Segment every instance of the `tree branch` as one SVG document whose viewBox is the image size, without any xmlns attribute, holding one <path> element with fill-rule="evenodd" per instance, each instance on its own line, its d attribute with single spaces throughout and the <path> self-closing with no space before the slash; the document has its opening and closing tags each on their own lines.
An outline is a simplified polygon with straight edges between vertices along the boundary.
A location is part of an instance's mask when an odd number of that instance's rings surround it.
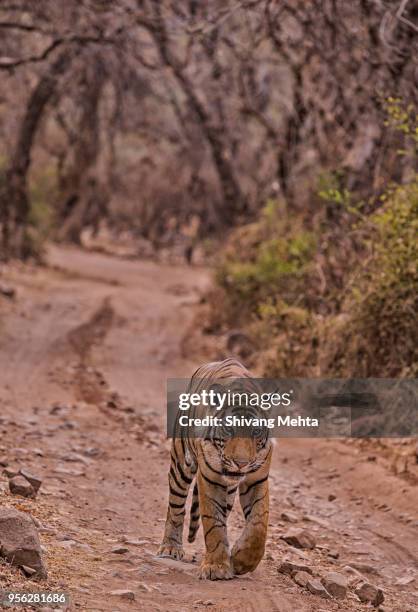
<svg viewBox="0 0 418 612">
<path fill-rule="evenodd" d="M 4 22 L 0 22 L 0 28 L 7 29 L 14 29 L 21 30 L 27 32 L 34 32 L 43 34 L 47 35 L 51 35 L 51 33 L 43 30 L 38 27 L 31 24 L 23 24 L 16 22 L 11 22 L 8 21 Z"/>
<path fill-rule="evenodd" d="M 413 29 L 417 32 L 418 32 L 418 26 L 416 25 L 405 17 L 403 16 L 407 5 L 409 0 L 402 0 L 402 1 L 395 15 L 398 20 L 407 25 Z"/>
<path fill-rule="evenodd" d="M 86 44 L 114 44 L 116 41 L 112 38 L 74 35 L 68 37 L 56 38 L 45 48 L 41 54 L 29 56 L 25 58 L 14 59 L 12 58 L 0 58 L 0 70 L 11 70 L 22 65 L 41 62 L 47 59 L 52 52 L 59 47 L 65 44 L 78 43 L 81 45 Z"/>
</svg>

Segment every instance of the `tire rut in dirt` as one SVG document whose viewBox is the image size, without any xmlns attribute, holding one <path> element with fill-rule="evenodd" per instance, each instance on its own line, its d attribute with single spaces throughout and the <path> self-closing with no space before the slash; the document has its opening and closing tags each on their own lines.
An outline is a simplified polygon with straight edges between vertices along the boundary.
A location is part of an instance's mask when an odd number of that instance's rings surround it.
<svg viewBox="0 0 418 612">
<path fill-rule="evenodd" d="M 115 319 L 115 312 L 113 308 L 109 297 L 105 297 L 100 306 L 93 314 L 87 322 L 81 324 L 69 332 L 67 337 L 70 345 L 79 358 L 79 362 L 75 371 L 75 380 L 76 394 L 79 400 L 85 401 L 88 403 L 100 404 L 108 391 L 108 387 L 102 375 L 92 367 L 91 350 L 101 344 L 102 344 Z"/>
<path fill-rule="evenodd" d="M 86 361 L 89 357 L 90 352 L 93 346 L 102 343 L 113 323 L 115 317 L 115 313 L 109 297 L 106 297 L 98 309 L 90 318 L 89 320 L 69 332 L 68 339 L 72 347 L 79 356 L 82 362 Z"/>
</svg>

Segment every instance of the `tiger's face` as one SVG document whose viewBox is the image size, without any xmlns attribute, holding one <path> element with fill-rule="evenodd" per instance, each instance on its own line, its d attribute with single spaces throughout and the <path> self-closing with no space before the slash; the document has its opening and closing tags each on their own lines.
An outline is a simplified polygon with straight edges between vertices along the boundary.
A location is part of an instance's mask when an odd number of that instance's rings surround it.
<svg viewBox="0 0 418 612">
<path fill-rule="evenodd" d="M 251 434 L 246 437 L 239 437 L 234 434 L 233 428 L 225 428 L 215 436 L 208 439 L 202 440 L 202 449 L 205 457 L 211 468 L 225 476 L 234 479 L 239 479 L 252 472 L 258 470 L 265 460 L 268 454 L 271 445 L 266 428 L 252 428 Z"/>
<path fill-rule="evenodd" d="M 257 454 L 257 441 L 253 438 L 242 438 L 234 437 L 233 439 L 227 440 L 221 449 L 221 453 L 224 467 L 227 472 L 237 474 L 235 473 L 241 474 L 245 473 L 254 465 Z"/>
</svg>

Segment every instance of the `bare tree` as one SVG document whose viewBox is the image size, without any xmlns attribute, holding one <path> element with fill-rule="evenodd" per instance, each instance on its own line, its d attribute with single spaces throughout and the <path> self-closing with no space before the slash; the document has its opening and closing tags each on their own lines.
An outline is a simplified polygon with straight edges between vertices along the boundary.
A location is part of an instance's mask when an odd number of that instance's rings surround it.
<svg viewBox="0 0 418 612">
<path fill-rule="evenodd" d="M 27 175 L 31 159 L 31 154 L 36 133 L 48 103 L 55 92 L 59 80 L 68 68 L 75 51 L 70 47 L 65 47 L 47 68 L 39 80 L 29 97 L 23 119 L 19 128 L 15 147 L 6 170 L 0 195 L 0 218 L 2 226 L 2 252 L 17 257 L 26 257 L 29 246 L 25 241 L 25 229 L 30 207 L 27 191 Z"/>
</svg>

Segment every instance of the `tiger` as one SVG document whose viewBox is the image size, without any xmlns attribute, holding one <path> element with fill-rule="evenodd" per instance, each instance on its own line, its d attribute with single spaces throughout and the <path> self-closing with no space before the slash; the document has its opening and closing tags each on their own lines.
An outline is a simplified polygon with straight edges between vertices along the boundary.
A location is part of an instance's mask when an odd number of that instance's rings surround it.
<svg viewBox="0 0 418 612">
<path fill-rule="evenodd" d="M 168 477 L 169 487 L 169 500 L 163 539 L 157 556 L 180 560 L 184 557 L 183 542 L 183 529 L 186 501 L 190 487 L 194 481 L 190 514 L 188 542 L 194 543 L 201 519 L 204 532 L 205 552 L 199 571 L 199 579 L 227 580 L 239 575 L 255 570 L 264 555 L 269 513 L 269 486 L 268 482 L 272 453 L 272 444 L 266 429 L 258 428 L 248 437 L 233 437 L 229 428 L 221 427 L 206 431 L 204 437 L 192 438 L 185 436 L 173 437 L 171 448 L 171 459 Z M 255 384 L 249 371 L 236 359 L 229 358 L 222 361 L 209 363 L 197 369 L 191 379 L 188 390 L 192 393 L 227 379 L 245 379 L 250 386 Z M 232 508 L 237 490 L 245 520 L 245 528 L 230 552 L 227 534 L 227 520 Z"/>
</svg>

